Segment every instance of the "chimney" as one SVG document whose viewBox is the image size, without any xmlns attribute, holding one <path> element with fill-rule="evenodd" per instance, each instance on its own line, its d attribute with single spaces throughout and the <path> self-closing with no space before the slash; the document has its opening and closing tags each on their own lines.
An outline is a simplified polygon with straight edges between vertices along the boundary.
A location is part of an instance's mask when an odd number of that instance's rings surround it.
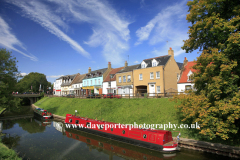
<svg viewBox="0 0 240 160">
<path fill-rule="evenodd" d="M 170 49 L 168 51 L 168 55 L 174 56 L 174 52 L 170 46 Z"/>
<path fill-rule="evenodd" d="M 183 66 L 185 67 L 187 65 L 188 61 L 186 57 L 184 59 Z"/>
<path fill-rule="evenodd" d="M 91 67 L 89 67 L 88 72 L 89 74 L 91 71 Z"/>
<path fill-rule="evenodd" d="M 111 69 L 111 62 L 108 62 L 108 69 Z"/>
<path fill-rule="evenodd" d="M 125 67 L 129 66 L 128 65 L 127 61 L 125 61 Z"/>
</svg>

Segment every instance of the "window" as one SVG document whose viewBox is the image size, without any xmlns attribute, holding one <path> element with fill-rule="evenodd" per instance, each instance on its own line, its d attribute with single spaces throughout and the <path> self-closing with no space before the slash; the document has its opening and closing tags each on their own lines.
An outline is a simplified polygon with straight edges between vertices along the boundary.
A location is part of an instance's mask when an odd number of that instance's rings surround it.
<svg viewBox="0 0 240 160">
<path fill-rule="evenodd" d="M 132 76 L 128 75 L 128 79 L 127 82 L 131 82 L 131 77 Z"/>
<path fill-rule="evenodd" d="M 143 80 L 142 74 L 139 74 L 139 80 Z"/>
<path fill-rule="evenodd" d="M 185 85 L 185 90 L 188 91 L 186 90 L 191 90 L 192 89 L 191 85 Z"/>
<path fill-rule="evenodd" d="M 145 68 L 145 64 L 142 64 L 142 68 Z"/>
<path fill-rule="evenodd" d="M 87 81 L 87 87 L 89 84 L 87 79 Z"/>
<path fill-rule="evenodd" d="M 86 81 L 84 81 L 84 86 L 86 86 Z"/>
<path fill-rule="evenodd" d="M 160 86 L 157 86 L 157 93 L 160 93 Z"/>
<path fill-rule="evenodd" d="M 95 86 L 97 83 L 97 79 L 95 79 Z"/>
<path fill-rule="evenodd" d="M 179 80 L 179 73 L 177 73 L 177 80 Z"/>
<path fill-rule="evenodd" d="M 158 63 L 154 62 L 152 64 L 153 68 L 155 66 L 157 66 L 157 64 Z"/>
<path fill-rule="evenodd" d="M 119 83 L 121 83 L 121 76 L 119 76 Z"/>
<path fill-rule="evenodd" d="M 108 82 L 108 87 L 111 87 L 111 82 Z"/>
<path fill-rule="evenodd" d="M 126 76 L 123 76 L 123 82 L 126 82 Z"/>
<path fill-rule="evenodd" d="M 154 75 L 153 72 L 150 72 L 150 79 L 154 79 Z"/>
<path fill-rule="evenodd" d="M 98 84 L 100 84 L 100 79 L 98 79 Z"/>
<path fill-rule="evenodd" d="M 188 81 L 193 81 L 193 75 L 189 75 L 191 76 L 188 76 Z"/>
<path fill-rule="evenodd" d="M 92 84 L 92 79 L 91 81 L 91 86 Z"/>
<path fill-rule="evenodd" d="M 160 77 L 160 72 L 156 72 L 156 79 L 159 79 Z"/>
</svg>

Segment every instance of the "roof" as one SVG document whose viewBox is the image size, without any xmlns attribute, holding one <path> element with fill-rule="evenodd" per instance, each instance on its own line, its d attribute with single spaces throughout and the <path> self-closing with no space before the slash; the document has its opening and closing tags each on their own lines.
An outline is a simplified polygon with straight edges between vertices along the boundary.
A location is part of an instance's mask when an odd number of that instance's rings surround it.
<svg viewBox="0 0 240 160">
<path fill-rule="evenodd" d="M 65 76 L 62 76 L 58 78 L 55 80 L 59 80 L 63 78 Z"/>
<path fill-rule="evenodd" d="M 188 81 L 188 76 L 187 76 L 189 72 L 189 71 L 194 72 L 196 72 L 196 70 L 192 68 L 196 63 L 192 61 L 190 62 L 188 62 L 184 68 L 184 69 L 180 78 L 179 82 L 177 83 L 193 83 L 190 81 Z"/>
<path fill-rule="evenodd" d="M 87 75 L 85 74 L 83 74 L 81 75 L 77 77 L 76 76 L 76 81 L 72 84 L 82 83 L 83 78 Z"/>
<path fill-rule="evenodd" d="M 177 62 L 176 62 L 180 70 L 182 69 L 183 65 L 183 63 Z"/>
<path fill-rule="evenodd" d="M 61 86 L 67 86 L 71 85 L 71 84 L 73 80 L 79 73 L 76 74 L 63 76 L 62 77 L 63 80 L 71 79 L 71 82 L 68 81 L 67 83 L 62 83 Z"/>
<path fill-rule="evenodd" d="M 158 66 L 163 66 L 161 65 L 165 66 L 169 59 L 170 59 L 171 55 L 166 55 L 164 56 L 156 57 L 148 59 L 144 59 L 143 61 L 147 64 L 147 66 L 146 68 L 152 67 L 152 60 L 155 59 L 158 63 L 157 67 Z M 141 64 L 140 64 L 137 69 L 140 69 L 141 68 Z"/>
<path fill-rule="evenodd" d="M 82 79 L 87 79 L 99 77 L 103 75 L 107 70 L 109 68 L 103 68 L 105 69 L 94 70 L 96 71 L 91 71 L 91 72 L 86 74 L 86 76 Z"/>
<path fill-rule="evenodd" d="M 120 70 L 124 68 L 125 67 L 119 67 L 121 68 L 116 68 L 111 70 L 111 71 L 107 76 L 103 82 L 107 82 L 110 81 L 110 74 L 114 74 L 114 75 L 111 79 L 111 81 L 116 81 L 116 77 L 115 74 L 120 71 Z"/>
<path fill-rule="evenodd" d="M 132 71 L 135 69 L 137 69 L 137 67 L 141 64 L 137 64 L 137 65 L 128 66 L 124 68 L 118 72 L 116 73 L 120 73 Z"/>
</svg>

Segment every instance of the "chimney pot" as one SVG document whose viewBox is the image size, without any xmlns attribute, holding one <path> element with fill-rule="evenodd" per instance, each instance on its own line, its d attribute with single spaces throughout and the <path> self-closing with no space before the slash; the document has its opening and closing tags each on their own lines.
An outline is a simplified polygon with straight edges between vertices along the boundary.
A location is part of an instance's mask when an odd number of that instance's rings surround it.
<svg viewBox="0 0 240 160">
<path fill-rule="evenodd" d="M 91 71 L 91 67 L 89 67 L 88 72 L 89 74 Z"/>
<path fill-rule="evenodd" d="M 125 61 L 125 67 L 129 66 L 128 65 L 127 61 Z"/>
<path fill-rule="evenodd" d="M 168 55 L 174 56 L 174 52 L 170 46 L 170 49 L 168 51 Z"/>
<path fill-rule="evenodd" d="M 111 62 L 108 62 L 108 69 L 111 69 Z"/>
</svg>

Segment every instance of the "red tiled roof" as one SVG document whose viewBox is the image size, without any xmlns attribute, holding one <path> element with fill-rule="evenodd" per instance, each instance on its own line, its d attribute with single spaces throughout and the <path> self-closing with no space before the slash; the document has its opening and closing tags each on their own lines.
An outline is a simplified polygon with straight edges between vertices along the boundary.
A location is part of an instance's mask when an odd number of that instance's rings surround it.
<svg viewBox="0 0 240 160">
<path fill-rule="evenodd" d="M 115 74 L 119 71 L 125 67 L 122 67 L 118 68 L 112 69 L 103 82 L 107 82 L 110 81 L 110 75 L 110 74 L 114 74 L 114 76 L 115 77 L 111 78 L 111 81 L 115 81 L 116 79 L 116 78 Z"/>
<path fill-rule="evenodd" d="M 190 62 L 188 62 L 186 66 L 185 66 L 180 79 L 178 83 L 193 83 L 190 81 L 186 81 L 188 80 L 188 76 L 187 76 L 190 70 L 192 71 L 190 72 L 196 72 L 196 70 L 192 68 L 196 63 L 192 61 Z"/>
</svg>

